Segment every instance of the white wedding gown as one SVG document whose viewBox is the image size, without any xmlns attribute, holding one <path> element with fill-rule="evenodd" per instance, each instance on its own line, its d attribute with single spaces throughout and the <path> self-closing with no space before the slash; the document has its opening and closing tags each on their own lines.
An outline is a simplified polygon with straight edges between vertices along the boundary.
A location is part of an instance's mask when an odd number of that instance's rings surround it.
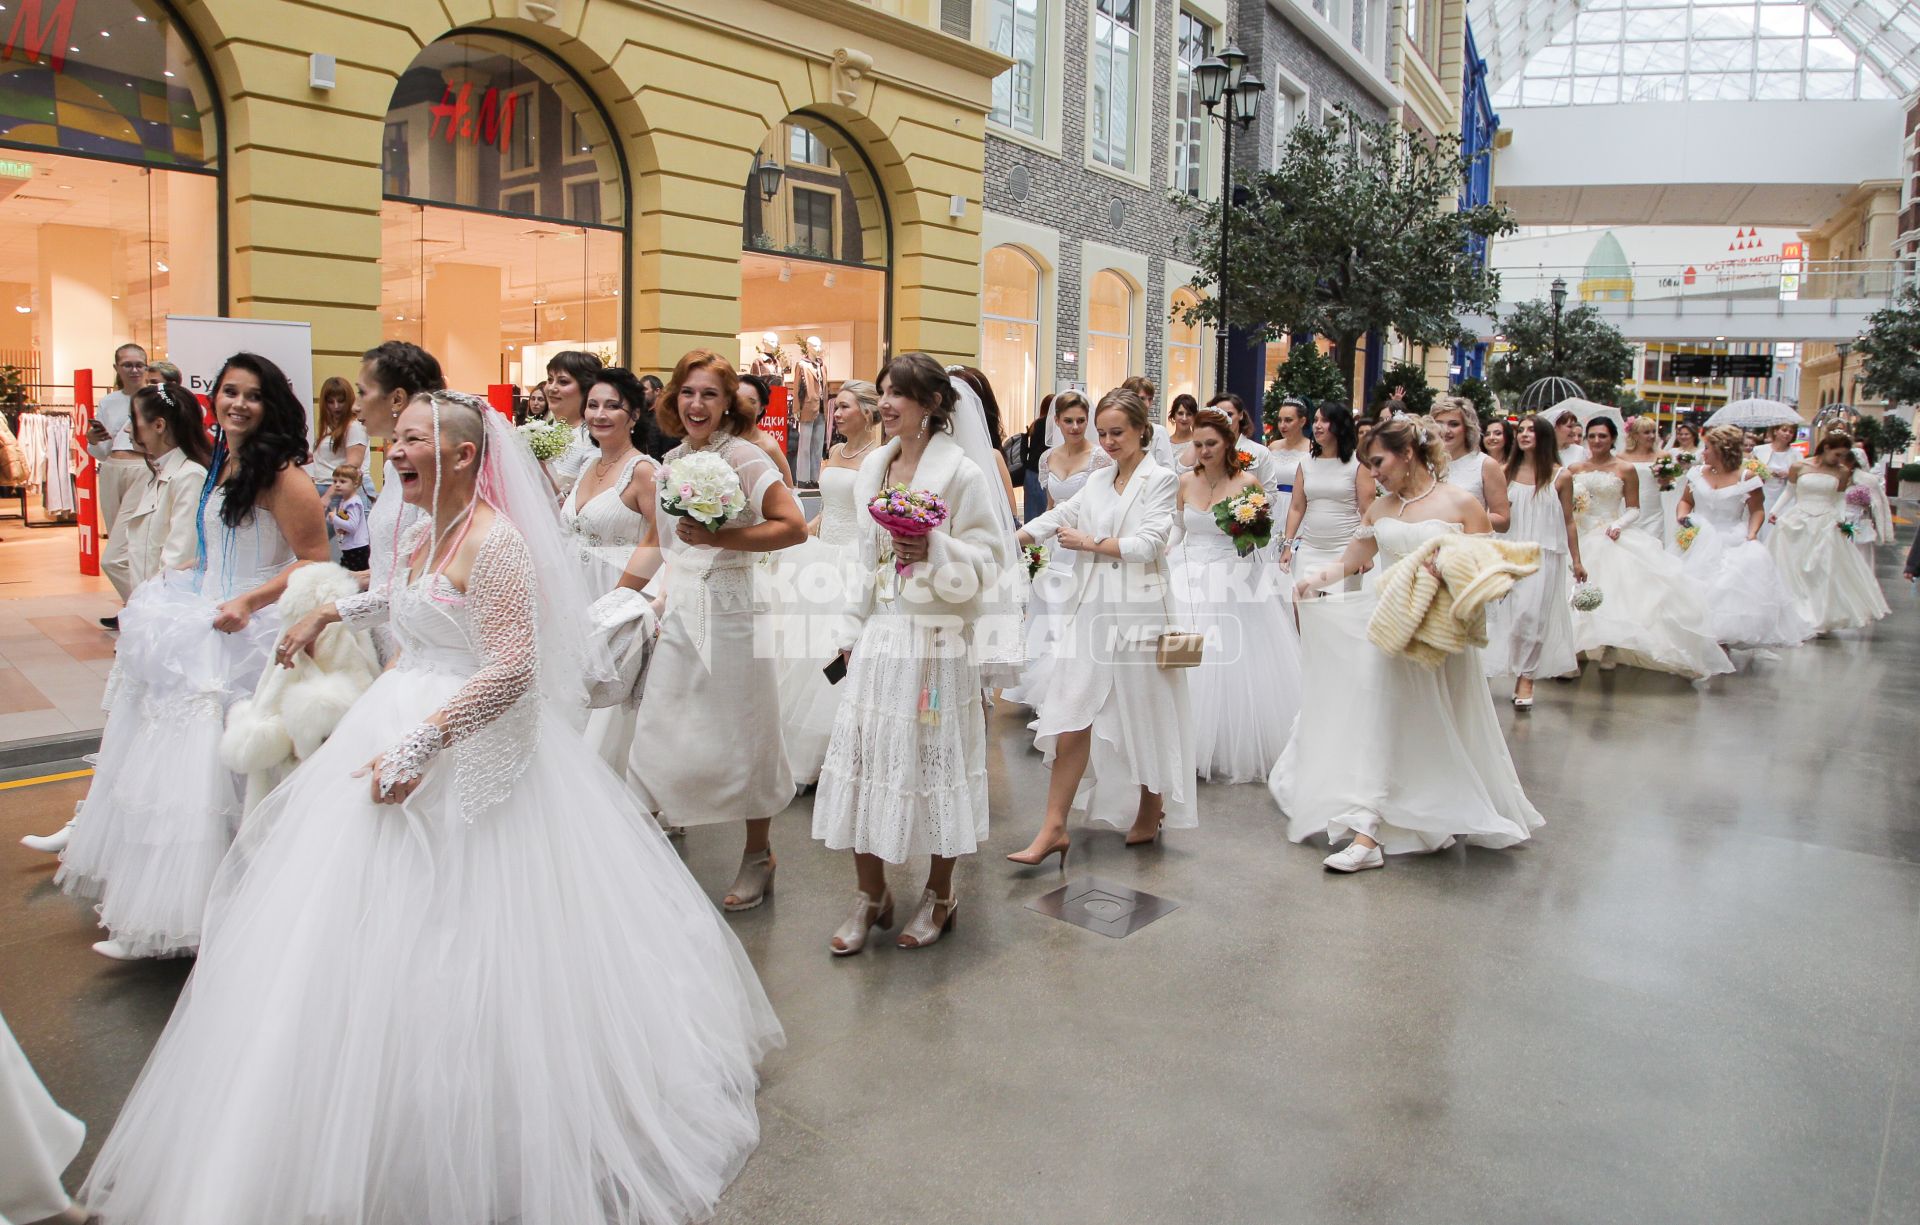
<svg viewBox="0 0 1920 1225">
<path fill-rule="evenodd" d="M 355 704 L 331 738 L 253 811 L 214 883 L 198 965 L 96 1162 L 81 1197 L 106 1225 L 659 1225 L 705 1217 L 758 1142 L 755 1064 L 783 1035 L 745 954 L 651 820 L 536 686 L 539 642 L 532 562 L 521 534 L 502 516 L 488 532 L 465 595 L 435 575 L 394 591 L 389 616 L 402 656 Z M 362 767 L 439 709 L 460 738 L 428 765 L 418 790 L 400 806 L 374 805 Z"/>
<path fill-rule="evenodd" d="M 1287 821 L 1287 836 L 1296 843 L 1323 832 L 1335 846 L 1358 832 L 1370 836 L 1389 854 L 1441 850 L 1459 839 L 1495 849 L 1526 841 L 1544 820 L 1524 795 L 1494 709 L 1478 651 L 1470 647 L 1432 668 L 1382 651 L 1369 641 L 1367 629 L 1378 596 L 1368 590 L 1299 601 L 1305 698 L 1294 732 L 1269 778 L 1269 788 Z M 1456 523 L 1383 519 L 1374 526 L 1382 572 L 1435 536 L 1460 529 Z"/>
<path fill-rule="evenodd" d="M 581 506 L 577 504 L 581 484 L 576 481 L 563 502 L 560 518 L 586 580 L 586 591 L 596 599 L 617 588 L 635 549 L 647 531 L 648 516 L 627 506 L 622 498 L 640 465 L 654 462 L 643 454 L 629 460 L 614 483 Z M 638 701 L 593 710 L 589 716 L 585 735 L 588 743 L 618 775 L 638 777 L 640 766 L 631 760 Z"/>
<path fill-rule="evenodd" d="M 1722 644 L 1754 648 L 1795 646 L 1812 636 L 1816 627 L 1799 608 L 1764 543 L 1748 539 L 1748 496 L 1763 485 L 1759 478 L 1745 478 L 1719 490 L 1708 484 L 1704 468 L 1694 468 L 1686 477 L 1693 499 L 1692 523 L 1700 530 L 1681 556 L 1683 571 L 1705 597 L 1711 630 Z"/>
<path fill-rule="evenodd" d="M 1572 582 L 1565 517 L 1558 489 L 1550 482 L 1543 486 L 1511 481 L 1507 487 L 1512 517 L 1503 538 L 1514 543 L 1535 543 L 1541 548 L 1539 570 L 1517 581 L 1506 597 L 1494 603 L 1487 612 L 1488 645 L 1483 654 L 1483 665 L 1488 677 L 1555 677 L 1578 674 L 1579 662 L 1574 646 L 1571 601 Z"/>
<path fill-rule="evenodd" d="M 1355 481 L 1360 464 L 1356 458 L 1342 462 L 1336 456 L 1305 459 L 1299 467 L 1299 478 L 1306 490 L 1306 507 L 1298 532 L 1301 539 L 1290 560 L 1290 572 L 1296 580 L 1303 579 L 1339 561 L 1361 524 Z M 1338 586 L 1345 590 L 1358 590 L 1359 578 L 1346 579 Z M 1284 516 L 1287 507 L 1281 506 L 1279 510 Z"/>
<path fill-rule="evenodd" d="M 780 705 L 787 756 L 796 784 L 810 784 L 818 781 L 844 686 L 829 683 L 823 669 L 838 656 L 835 638 L 848 598 L 855 568 L 860 509 L 855 504 L 856 468 L 823 466 L 818 477 L 821 505 L 818 534 L 778 555 L 772 576 L 780 620 L 778 648 Z"/>
<path fill-rule="evenodd" d="M 1075 568 L 1079 554 L 1056 543 L 1049 543 L 1047 565 L 1032 578 L 1026 612 L 1026 661 L 1018 684 L 1004 692 L 1005 699 L 1037 709 L 1045 695 L 1060 640 L 1070 619 L 1067 609 L 1076 588 Z M 1084 468 L 1069 477 L 1057 477 L 1051 469 L 1043 468 L 1042 484 L 1049 497 L 1049 507 L 1057 507 L 1073 499 L 1085 486 L 1092 473 L 1111 464 L 1111 459 L 1096 445 Z"/>
<path fill-rule="evenodd" d="M 87 797 L 78 806 L 73 832 L 55 880 L 70 895 L 97 899 L 101 925 L 136 957 L 190 954 L 200 942 L 202 915 L 213 880 L 243 815 L 244 780 L 222 764 L 219 748 L 227 708 L 253 694 L 281 628 L 277 607 L 256 611 L 245 628 L 229 635 L 212 627 L 219 604 L 269 581 L 294 562 L 294 553 L 270 513 L 257 509 L 237 528 L 227 528 L 219 519 L 226 487 L 214 489 L 201 510 L 205 560 L 201 570 L 164 572 L 136 587 L 122 613 L 115 663 L 102 704 L 109 712 Z"/>
<path fill-rule="evenodd" d="M 1609 648 L 1621 664 L 1698 679 L 1733 671 L 1733 665 L 1711 631 L 1706 602 L 1681 571 L 1680 560 L 1666 553 L 1655 539 L 1628 526 L 1615 541 L 1606 532 L 1625 513 L 1622 479 L 1608 472 L 1587 471 L 1574 475 L 1575 516 L 1582 557 L 1590 582 L 1600 588 L 1603 603 L 1595 610 L 1573 612 L 1576 649 L 1596 655 Z"/>
<path fill-rule="evenodd" d="M 1184 536 L 1172 559 L 1182 629 L 1206 635 L 1201 664 L 1187 672 L 1199 777 L 1216 784 L 1264 781 L 1283 749 L 1301 705 L 1301 668 L 1299 642 L 1288 603 L 1286 575 L 1263 550 L 1242 558 L 1209 511 L 1188 507 L 1182 510 Z"/>
<path fill-rule="evenodd" d="M 1839 528 L 1846 515 L 1843 489 L 1831 474 L 1804 471 L 1777 516 L 1778 521 L 1767 545 L 1799 607 L 1819 632 L 1863 627 L 1891 612 L 1873 573 L 1853 543 Z"/>
</svg>

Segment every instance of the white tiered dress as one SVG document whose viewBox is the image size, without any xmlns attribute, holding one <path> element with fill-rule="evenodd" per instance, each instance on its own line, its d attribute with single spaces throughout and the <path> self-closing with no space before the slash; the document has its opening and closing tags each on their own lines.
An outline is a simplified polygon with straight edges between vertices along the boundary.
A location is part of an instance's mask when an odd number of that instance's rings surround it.
<svg viewBox="0 0 1920 1225">
<path fill-rule="evenodd" d="M 221 870 L 207 908 L 206 938 L 192 978 L 94 1166 L 81 1198 L 107 1225 L 317 1223 L 369 1225 L 666 1225 L 704 1217 L 757 1143 L 756 1063 L 783 1035 L 746 956 L 658 830 L 537 687 L 539 635 L 532 563 L 521 534 L 502 517 L 488 531 L 465 594 L 437 575 L 398 587 L 385 611 L 403 650 L 324 744 L 254 811 Z M 361 768 L 438 710 L 457 732 L 401 806 L 375 806 Z M 383 614 L 378 596 L 342 603 L 353 623 Z"/>
<path fill-rule="evenodd" d="M 561 519 L 586 580 L 587 591 L 596 598 L 618 587 L 634 550 L 646 533 L 648 515 L 628 507 L 622 498 L 640 466 L 654 462 L 646 455 L 636 455 L 625 465 L 616 481 L 582 506 L 578 505 L 579 481 L 569 489 L 561 510 Z M 587 718 L 586 741 L 618 775 L 638 777 L 642 770 L 631 759 L 638 702 L 594 709 Z"/>
<path fill-rule="evenodd" d="M 819 473 L 821 508 L 817 535 L 780 555 L 773 578 L 778 591 L 782 622 L 779 646 L 779 687 L 786 752 L 796 783 L 811 784 L 818 780 L 844 687 L 829 683 L 823 669 L 837 657 L 835 637 L 850 594 L 856 560 L 859 511 L 854 494 L 858 469 L 824 466 Z"/>
<path fill-rule="evenodd" d="M 1748 496 L 1763 485 L 1757 478 L 1745 478 L 1719 490 L 1708 484 L 1704 468 L 1696 468 L 1686 477 L 1693 496 L 1692 523 L 1700 530 L 1682 556 L 1683 572 L 1705 597 L 1711 630 L 1722 644 L 1744 647 L 1784 647 L 1798 645 L 1813 635 L 1816 627 L 1798 606 L 1765 545 L 1748 537 Z"/>
<path fill-rule="evenodd" d="M 1269 788 L 1287 821 L 1287 836 L 1296 843 L 1323 832 L 1335 846 L 1360 832 L 1376 840 L 1388 854 L 1440 850 L 1460 838 L 1479 846 L 1506 847 L 1527 840 L 1543 821 L 1522 790 L 1493 707 L 1479 652 L 1470 647 L 1433 668 L 1381 651 L 1368 640 L 1367 627 L 1378 597 L 1368 590 L 1300 601 L 1305 701 L 1293 734 L 1269 778 Z M 1375 524 L 1381 571 L 1440 534 L 1461 529 L 1457 523 L 1384 519 Z"/>
<path fill-rule="evenodd" d="M 226 712 L 233 703 L 254 693 L 282 626 L 276 607 L 256 611 L 245 628 L 228 635 L 212 628 L 219 604 L 267 583 L 294 562 L 294 553 L 271 514 L 257 509 L 236 529 L 220 522 L 226 486 L 216 486 L 201 509 L 204 555 L 200 570 L 165 572 L 137 587 L 122 613 L 116 660 L 102 704 L 109 712 L 88 796 L 78 806 L 73 832 L 55 880 L 70 895 L 97 899 L 101 924 L 136 957 L 189 954 L 200 944 L 201 920 L 209 889 L 243 815 L 244 780 L 222 764 L 219 748 Z"/>
<path fill-rule="evenodd" d="M 1049 542 L 1047 565 L 1032 579 L 1026 613 L 1026 663 L 1017 685 L 1002 694 L 1008 700 L 1037 709 L 1046 690 L 1076 584 L 1077 552 Z M 1067 477 L 1057 477 L 1051 469 L 1043 469 L 1042 481 L 1052 507 L 1063 505 L 1081 492 L 1093 472 L 1111 465 L 1111 459 L 1096 446 L 1086 467 Z"/>
<path fill-rule="evenodd" d="M 1487 676 L 1557 677 L 1579 672 L 1570 605 L 1571 575 L 1566 523 L 1559 493 L 1551 481 L 1542 487 L 1514 481 L 1507 487 L 1512 516 L 1504 538 L 1515 543 L 1536 543 L 1541 549 L 1539 570 L 1517 581 L 1506 597 L 1490 606 L 1487 618 L 1489 644 L 1482 656 Z"/>
<path fill-rule="evenodd" d="M 1188 506 L 1182 510 L 1183 536 L 1172 560 L 1182 629 L 1206 635 L 1201 664 L 1188 671 L 1189 698 L 1194 718 L 1195 753 L 1200 779 L 1216 783 L 1242 783 L 1264 781 L 1283 748 L 1301 706 L 1301 668 L 1298 638 L 1288 606 L 1285 574 L 1258 551 L 1243 558 L 1209 512 Z"/>
<path fill-rule="evenodd" d="M 1889 614 L 1889 607 L 1870 568 L 1839 526 L 1845 516 L 1844 489 L 1833 475 L 1817 472 L 1803 472 L 1782 511 L 1767 545 L 1791 593 L 1818 633 L 1862 627 Z"/>
<path fill-rule="evenodd" d="M 1344 461 L 1328 456 L 1302 461 L 1299 478 L 1306 491 L 1307 506 L 1298 531 L 1301 541 L 1292 554 L 1290 569 L 1297 581 L 1339 561 L 1361 524 L 1355 484 L 1360 463 L 1356 458 Z M 1357 589 L 1358 578 L 1351 578 L 1339 585 L 1344 589 Z"/>
<path fill-rule="evenodd" d="M 1583 562 L 1591 582 L 1600 588 L 1603 599 L 1597 610 L 1573 612 L 1575 647 L 1585 654 L 1611 649 L 1619 663 L 1696 679 L 1733 671 L 1733 664 L 1712 633 L 1705 601 L 1682 574 L 1680 562 L 1645 534 L 1626 528 L 1615 541 L 1606 530 L 1625 514 L 1623 484 L 1613 473 L 1589 471 L 1574 476 L 1576 520 Z"/>
</svg>

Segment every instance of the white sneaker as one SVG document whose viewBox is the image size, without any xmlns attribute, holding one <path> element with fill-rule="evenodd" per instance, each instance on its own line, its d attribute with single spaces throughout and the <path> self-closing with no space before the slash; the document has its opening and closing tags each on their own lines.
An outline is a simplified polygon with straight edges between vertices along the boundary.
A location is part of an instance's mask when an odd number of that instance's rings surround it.
<svg viewBox="0 0 1920 1225">
<path fill-rule="evenodd" d="M 43 836 L 33 835 L 25 836 L 20 840 L 21 844 L 29 849 L 50 854 L 58 854 L 66 850 L 74 823 L 70 822 L 53 834 Z"/>
<path fill-rule="evenodd" d="M 133 952 L 120 942 L 112 938 L 94 943 L 91 947 L 96 953 L 114 960 L 124 961 L 141 960 L 142 956 Z"/>
<path fill-rule="evenodd" d="M 1350 873 L 1385 867 L 1384 854 L 1378 846 L 1364 847 L 1355 841 L 1345 848 L 1326 857 L 1322 863 L 1328 870 L 1345 873 Z"/>
</svg>

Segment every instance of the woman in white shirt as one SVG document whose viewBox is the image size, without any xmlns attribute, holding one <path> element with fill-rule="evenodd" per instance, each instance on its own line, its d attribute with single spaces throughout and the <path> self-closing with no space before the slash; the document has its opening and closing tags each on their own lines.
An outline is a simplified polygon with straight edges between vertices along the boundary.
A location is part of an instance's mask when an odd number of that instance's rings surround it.
<svg viewBox="0 0 1920 1225">
<path fill-rule="evenodd" d="M 319 426 L 307 471 L 323 499 L 329 494 L 335 468 L 342 464 L 351 464 L 365 472 L 369 440 L 368 430 L 354 415 L 355 396 L 353 387 L 346 379 L 336 376 L 327 379 L 322 385 Z"/>
<path fill-rule="evenodd" d="M 198 402 L 181 388 L 165 383 L 142 388 L 132 396 L 132 427 L 134 439 L 146 453 L 155 478 L 142 488 L 137 502 L 130 503 L 121 518 L 127 536 L 130 585 L 135 588 L 163 570 L 193 570 L 198 557 L 199 501 L 212 457 Z"/>
</svg>

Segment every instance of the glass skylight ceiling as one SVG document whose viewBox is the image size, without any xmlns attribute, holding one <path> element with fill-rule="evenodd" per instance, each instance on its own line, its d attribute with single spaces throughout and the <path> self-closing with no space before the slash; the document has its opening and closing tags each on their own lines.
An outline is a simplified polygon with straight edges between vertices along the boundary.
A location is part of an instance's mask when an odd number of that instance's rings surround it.
<svg viewBox="0 0 1920 1225">
<path fill-rule="evenodd" d="M 1856 100 L 1905 96 L 1920 83 L 1920 6 L 1905 0 L 1816 0 L 1812 3 L 1747 0 L 1743 3 L 1685 3 L 1674 0 L 1470 0 L 1469 13 L 1479 48 L 1488 61 L 1496 107 L 1700 100 Z"/>
</svg>

